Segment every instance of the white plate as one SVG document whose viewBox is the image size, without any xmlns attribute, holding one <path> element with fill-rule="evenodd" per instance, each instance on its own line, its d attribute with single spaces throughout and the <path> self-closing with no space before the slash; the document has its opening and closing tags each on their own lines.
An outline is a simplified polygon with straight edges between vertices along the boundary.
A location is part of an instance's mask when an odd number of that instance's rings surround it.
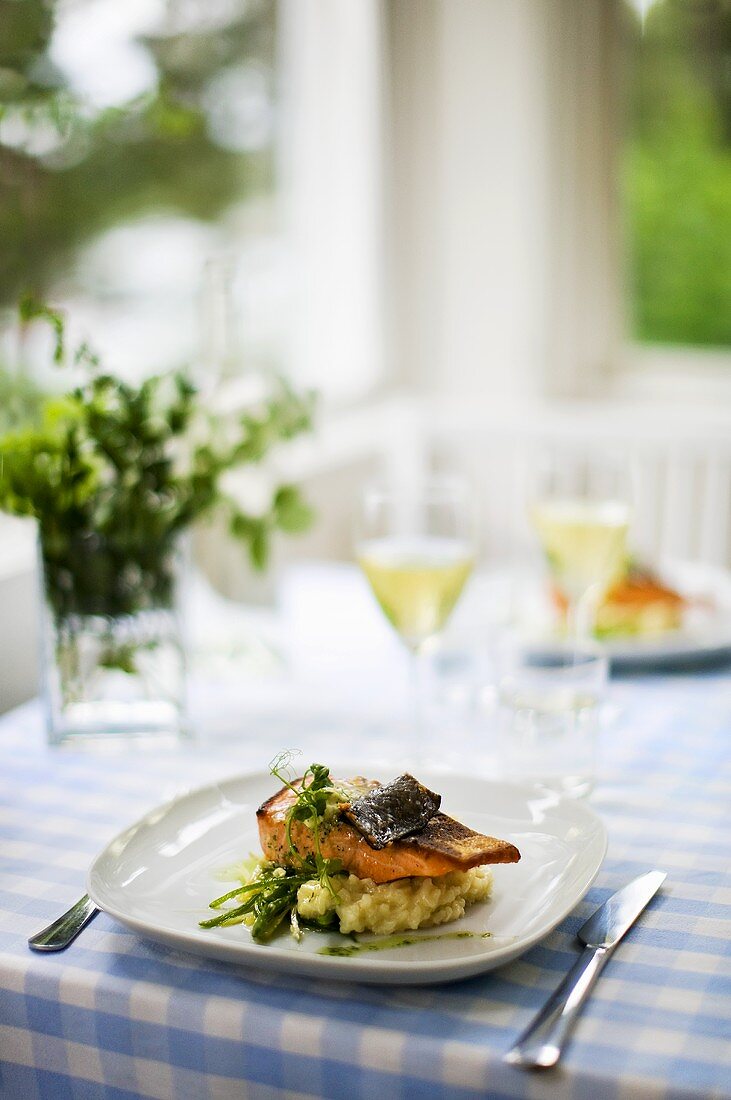
<svg viewBox="0 0 731 1100">
<path fill-rule="evenodd" d="M 731 574 L 724 569 L 702 564 L 668 561 L 658 566 L 658 575 L 690 601 L 680 628 L 656 636 L 606 640 L 602 643 L 611 660 L 624 666 L 673 666 L 688 662 L 710 661 L 731 653 Z"/>
<path fill-rule="evenodd" d="M 443 809 L 479 831 L 513 841 L 523 854 L 519 864 L 495 866 L 492 898 L 467 910 L 465 917 L 442 930 L 491 931 L 491 938 L 426 939 L 418 944 L 343 958 L 318 954 L 324 946 L 347 942 L 339 933 L 310 933 L 298 944 L 286 933 L 266 945 L 256 944 L 244 925 L 204 930 L 197 923 L 211 914 L 207 903 L 228 889 L 216 873 L 259 849 L 255 810 L 277 785 L 269 774 L 238 777 L 185 795 L 152 812 L 113 841 L 95 860 L 88 875 L 88 893 L 101 909 L 140 934 L 181 950 L 258 968 L 358 982 L 412 984 L 454 980 L 497 967 L 512 960 L 548 934 L 582 899 L 598 872 L 606 850 L 606 832 L 600 819 L 583 803 L 560 800 L 553 794 L 532 786 L 500 784 L 486 780 L 420 773 L 420 778 L 441 792 Z M 420 938 L 440 933 L 440 928 L 421 932 Z M 351 762 L 347 774 L 359 772 Z"/>
<path fill-rule="evenodd" d="M 683 595 L 689 602 L 680 627 L 654 636 L 605 639 L 600 643 L 613 665 L 628 669 L 687 667 L 691 665 L 700 665 L 731 656 L 731 573 L 725 569 L 704 564 L 666 560 L 656 565 L 658 575 Z M 518 626 L 550 649 L 555 644 L 555 613 L 552 607 L 546 577 L 537 570 L 491 573 L 484 578 L 473 609 L 485 618 L 486 608 L 501 608 L 504 625 Z M 458 606 L 456 620 L 458 627 L 460 611 Z"/>
</svg>

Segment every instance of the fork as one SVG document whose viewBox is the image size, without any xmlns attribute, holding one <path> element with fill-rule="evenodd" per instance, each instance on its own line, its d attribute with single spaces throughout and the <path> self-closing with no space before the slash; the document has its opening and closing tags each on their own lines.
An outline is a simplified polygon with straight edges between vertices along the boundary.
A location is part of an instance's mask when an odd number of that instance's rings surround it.
<svg viewBox="0 0 731 1100">
<path fill-rule="evenodd" d="M 28 939 L 29 947 L 33 950 L 41 952 L 52 952 L 64 950 L 100 911 L 86 893 L 70 909 L 48 926 Z"/>
</svg>

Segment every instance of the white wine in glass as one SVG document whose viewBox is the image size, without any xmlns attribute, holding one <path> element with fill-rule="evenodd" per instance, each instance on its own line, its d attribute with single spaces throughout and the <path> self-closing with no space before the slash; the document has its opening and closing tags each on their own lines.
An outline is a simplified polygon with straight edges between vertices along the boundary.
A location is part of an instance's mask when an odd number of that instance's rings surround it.
<svg viewBox="0 0 731 1100">
<path fill-rule="evenodd" d="M 364 542 L 358 549 L 358 560 L 386 617 L 408 647 L 416 651 L 426 641 L 440 633 L 453 609 L 472 570 L 473 560 L 471 546 L 457 539 L 441 538 L 437 536 L 407 537 L 391 536 Z"/>
<path fill-rule="evenodd" d="M 594 502 L 577 499 L 557 499 L 538 502 L 533 509 L 533 520 L 551 570 L 559 586 L 568 598 L 580 599 L 593 585 L 604 587 L 621 574 L 626 564 L 629 521 L 629 506 L 619 501 Z"/>
<path fill-rule="evenodd" d="M 463 590 L 474 564 L 473 512 L 468 492 L 461 483 L 444 480 L 429 482 L 409 493 L 376 488 L 365 490 L 356 535 L 356 557 L 384 614 L 412 654 L 415 745 L 421 740 L 421 657 L 427 644 L 443 630 Z"/>
</svg>

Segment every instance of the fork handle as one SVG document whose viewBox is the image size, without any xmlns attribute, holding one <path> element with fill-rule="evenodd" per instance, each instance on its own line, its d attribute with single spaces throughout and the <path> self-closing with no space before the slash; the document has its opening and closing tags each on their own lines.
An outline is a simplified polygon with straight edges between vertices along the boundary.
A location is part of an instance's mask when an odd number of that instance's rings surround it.
<svg viewBox="0 0 731 1100">
<path fill-rule="evenodd" d="M 505 1056 L 505 1060 L 511 1064 L 532 1068 L 547 1068 L 555 1065 L 560 1057 L 565 1043 L 580 1011 L 610 954 L 606 947 L 586 947 L 574 965 L 540 1011 L 519 1038 L 516 1044 Z"/>
<path fill-rule="evenodd" d="M 65 913 L 50 925 L 29 939 L 28 944 L 32 950 L 44 952 L 60 951 L 66 948 L 97 914 L 99 910 L 86 894 Z"/>
</svg>

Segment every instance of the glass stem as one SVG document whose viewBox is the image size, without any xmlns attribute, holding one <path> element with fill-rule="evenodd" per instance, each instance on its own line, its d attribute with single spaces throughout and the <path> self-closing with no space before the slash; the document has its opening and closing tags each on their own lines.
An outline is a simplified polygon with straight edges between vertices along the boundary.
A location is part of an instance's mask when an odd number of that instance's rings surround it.
<svg viewBox="0 0 731 1100">
<path fill-rule="evenodd" d="M 579 647 L 580 640 L 578 632 L 579 616 L 578 610 L 579 600 L 575 598 L 571 598 L 568 602 L 566 610 L 566 636 L 568 644 L 571 650 L 575 652 Z"/>
<path fill-rule="evenodd" d="M 413 766 L 424 757 L 426 748 L 426 731 L 424 697 L 425 656 L 421 646 L 415 646 L 410 652 L 411 724 L 407 757 L 409 765 Z"/>
<path fill-rule="evenodd" d="M 596 606 L 596 594 L 594 588 L 590 587 L 579 597 L 570 601 L 567 611 L 567 624 L 569 643 L 576 652 L 592 639 L 595 618 Z"/>
</svg>

